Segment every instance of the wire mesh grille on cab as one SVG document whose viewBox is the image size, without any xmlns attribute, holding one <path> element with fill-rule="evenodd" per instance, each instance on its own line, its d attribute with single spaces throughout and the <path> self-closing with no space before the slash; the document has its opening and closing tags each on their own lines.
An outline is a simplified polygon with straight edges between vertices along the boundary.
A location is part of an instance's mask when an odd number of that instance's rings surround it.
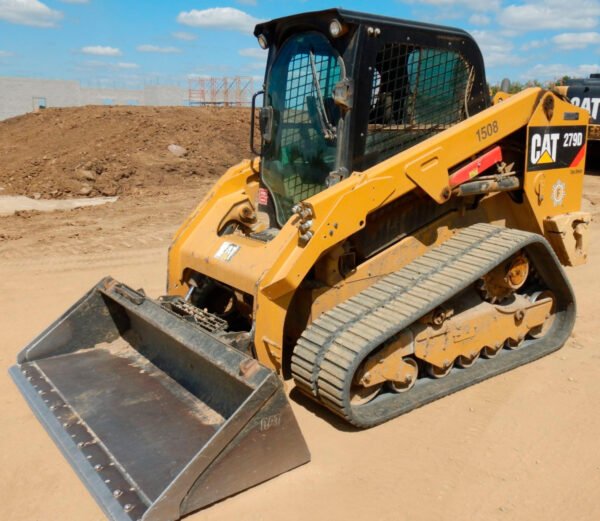
<svg viewBox="0 0 600 521">
<path fill-rule="evenodd" d="M 463 120 L 468 116 L 466 108 L 472 82 L 473 68 L 459 52 L 421 47 L 413 45 L 392 43 L 383 45 L 377 55 L 370 101 L 370 111 L 365 153 L 365 167 L 371 166 Z"/>
</svg>

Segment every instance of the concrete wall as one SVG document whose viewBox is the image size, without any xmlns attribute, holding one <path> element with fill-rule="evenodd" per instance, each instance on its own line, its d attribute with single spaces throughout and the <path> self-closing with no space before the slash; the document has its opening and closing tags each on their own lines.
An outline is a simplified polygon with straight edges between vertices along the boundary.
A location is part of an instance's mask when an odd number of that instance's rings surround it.
<svg viewBox="0 0 600 521">
<path fill-rule="evenodd" d="M 151 106 L 162 106 L 183 105 L 188 103 L 189 99 L 189 90 L 177 86 L 157 85 L 149 85 L 144 87 L 144 104 Z"/>
<path fill-rule="evenodd" d="M 0 120 L 33 111 L 35 109 L 34 98 L 46 98 L 46 106 L 53 107 L 75 106 L 79 105 L 79 96 L 80 86 L 78 81 L 55 81 L 21 78 L 0 77 Z"/>
<path fill-rule="evenodd" d="M 83 87 L 76 81 L 53 80 L 22 78 L 0 77 L 0 120 L 34 111 L 43 99 L 47 107 L 67 107 L 87 105 L 147 105 L 180 106 L 186 104 L 188 99 L 188 90 L 183 87 L 159 85 L 148 85 L 141 89 L 89 88 Z"/>
<path fill-rule="evenodd" d="M 81 87 L 79 93 L 79 100 L 78 105 L 144 105 L 144 90 L 102 88 L 85 88 Z"/>
</svg>

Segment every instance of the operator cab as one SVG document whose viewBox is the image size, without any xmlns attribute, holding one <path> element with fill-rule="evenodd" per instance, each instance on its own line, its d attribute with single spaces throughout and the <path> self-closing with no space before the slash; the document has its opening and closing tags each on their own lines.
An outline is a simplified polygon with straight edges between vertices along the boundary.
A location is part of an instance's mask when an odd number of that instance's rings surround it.
<svg viewBox="0 0 600 521">
<path fill-rule="evenodd" d="M 336 9 L 281 18 L 257 25 L 254 33 L 262 47 L 269 50 L 264 87 L 264 100 L 260 115 L 261 141 L 261 187 L 269 197 L 260 197 L 259 211 L 268 213 L 272 227 L 282 227 L 291 216 L 295 205 L 343 179 L 355 171 L 363 171 L 484 109 L 490 104 L 481 53 L 473 38 L 462 30 Z"/>
</svg>

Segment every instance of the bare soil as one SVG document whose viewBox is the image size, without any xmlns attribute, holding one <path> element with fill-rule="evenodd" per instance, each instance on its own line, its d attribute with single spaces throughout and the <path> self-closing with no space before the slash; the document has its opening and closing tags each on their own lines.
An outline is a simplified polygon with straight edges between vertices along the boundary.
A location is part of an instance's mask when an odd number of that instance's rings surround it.
<svg viewBox="0 0 600 521">
<path fill-rule="evenodd" d="M 536 362 L 454 394 L 367 432 L 349 429 L 336 418 L 291 392 L 291 403 L 312 453 L 311 463 L 190 516 L 188 520 L 270 521 L 360 519 L 428 521 L 436 519 L 480 521 L 553 520 L 592 521 L 600 518 L 600 414 L 600 354 L 597 348 L 600 243 L 600 176 L 586 176 L 584 207 L 594 213 L 588 265 L 567 269 L 578 299 L 578 316 L 574 334 L 561 350 Z M 33 415 L 6 373 L 17 352 L 106 274 L 158 296 L 164 291 L 167 247 L 176 228 L 199 201 L 212 181 L 207 175 L 186 191 L 178 185 L 150 190 L 150 195 L 125 196 L 112 205 L 46 214 L 30 213 L 0 218 L 0 326 L 1 335 L 0 369 L 0 519 L 15 521 L 56 519 L 105 520 L 102 512 Z"/>
<path fill-rule="evenodd" d="M 249 110 L 236 108 L 136 107 L 89 106 L 73 108 L 53 108 L 13 118 L 0 122 L 0 186 L 2 195 L 13 194 L 44 198 L 57 198 L 91 196 L 145 196 L 193 188 L 206 179 L 214 179 L 229 167 L 240 161 L 248 149 Z M 185 155 L 178 157 L 167 149 L 173 144 L 186 148 Z"/>
</svg>

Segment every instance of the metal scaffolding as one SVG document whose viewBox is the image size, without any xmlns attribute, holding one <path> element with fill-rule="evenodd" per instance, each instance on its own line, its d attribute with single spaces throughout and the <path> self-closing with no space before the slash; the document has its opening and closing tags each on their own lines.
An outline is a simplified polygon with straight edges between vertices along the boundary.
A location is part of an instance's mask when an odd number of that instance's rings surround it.
<svg viewBox="0 0 600 521">
<path fill-rule="evenodd" d="M 189 106 L 213 105 L 226 106 L 249 106 L 255 89 L 253 77 L 234 76 L 236 77 L 217 77 L 195 78 L 189 79 Z"/>
</svg>

